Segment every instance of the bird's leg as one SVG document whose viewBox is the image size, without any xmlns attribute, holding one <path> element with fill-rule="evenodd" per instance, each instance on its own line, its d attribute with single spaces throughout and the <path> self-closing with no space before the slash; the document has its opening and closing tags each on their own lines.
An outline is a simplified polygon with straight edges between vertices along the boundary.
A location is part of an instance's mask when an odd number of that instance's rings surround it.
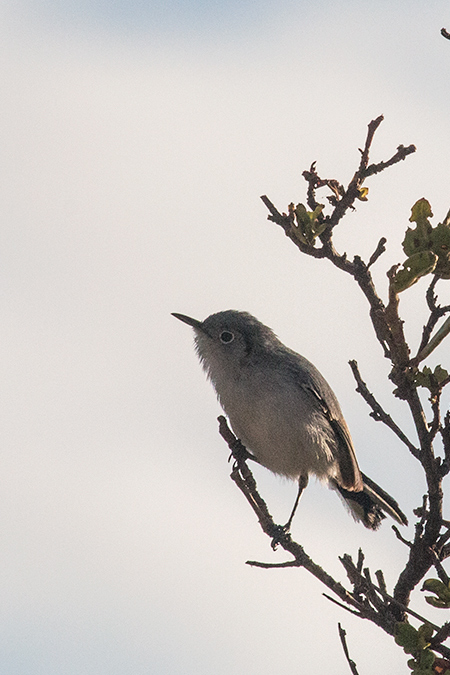
<svg viewBox="0 0 450 675">
<path fill-rule="evenodd" d="M 308 476 L 301 474 L 298 480 L 298 491 L 294 505 L 289 519 L 283 529 L 287 533 L 290 529 L 290 527 L 296 511 L 302 494 L 308 483 Z"/>
<path fill-rule="evenodd" d="M 308 476 L 300 475 L 298 482 L 298 490 L 294 505 L 291 514 L 287 523 L 283 526 L 275 526 L 278 531 L 273 538 L 271 546 L 273 550 L 275 550 L 283 537 L 290 537 L 289 530 L 297 508 L 302 494 L 308 483 Z"/>
</svg>

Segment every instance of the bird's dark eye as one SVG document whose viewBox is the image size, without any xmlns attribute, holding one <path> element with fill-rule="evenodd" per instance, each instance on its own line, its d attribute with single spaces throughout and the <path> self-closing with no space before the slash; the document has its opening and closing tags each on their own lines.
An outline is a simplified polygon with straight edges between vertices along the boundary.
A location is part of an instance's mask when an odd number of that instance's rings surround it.
<svg viewBox="0 0 450 675">
<path fill-rule="evenodd" d="M 219 337 L 222 343 L 226 344 L 231 342 L 233 341 L 235 336 L 232 332 L 228 331 L 223 331 L 220 335 Z"/>
</svg>

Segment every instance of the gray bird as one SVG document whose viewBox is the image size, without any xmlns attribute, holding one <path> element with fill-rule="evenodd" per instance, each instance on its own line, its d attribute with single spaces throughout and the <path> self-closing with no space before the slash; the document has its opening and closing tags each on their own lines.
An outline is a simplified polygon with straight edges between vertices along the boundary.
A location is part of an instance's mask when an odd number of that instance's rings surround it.
<svg viewBox="0 0 450 675">
<path fill-rule="evenodd" d="M 196 349 L 202 365 L 214 387 L 221 405 L 228 417 L 234 432 L 259 463 L 276 473 L 298 481 L 299 491 L 291 516 L 285 527 L 289 529 L 300 496 L 308 481 L 308 476 L 312 474 L 338 492 L 356 520 L 362 521 L 367 528 L 376 530 L 387 513 L 400 524 L 407 524 L 407 519 L 394 499 L 360 471 L 349 430 L 336 397 L 329 385 L 312 363 L 283 344 L 273 331 L 247 312 L 228 310 L 211 315 L 203 322 L 178 313 L 172 315 L 194 328 Z"/>
</svg>

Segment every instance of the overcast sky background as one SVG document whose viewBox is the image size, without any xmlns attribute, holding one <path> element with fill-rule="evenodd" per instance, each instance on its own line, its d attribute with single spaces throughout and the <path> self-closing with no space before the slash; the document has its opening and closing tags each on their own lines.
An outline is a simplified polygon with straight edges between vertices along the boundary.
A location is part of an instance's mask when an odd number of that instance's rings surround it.
<svg viewBox="0 0 450 675">
<path fill-rule="evenodd" d="M 228 451 L 217 432 L 218 403 L 195 358 L 190 328 L 169 316 L 173 310 L 199 318 L 229 308 L 249 310 L 320 368 L 340 398 L 363 470 L 397 498 L 408 515 L 420 504 L 425 483 L 413 459 L 388 430 L 373 421 L 357 393 L 347 361 L 355 357 L 369 386 L 407 432 L 412 428 L 403 404 L 392 399 L 387 366 L 371 330 L 365 302 L 354 283 L 328 263 L 302 257 L 279 228 L 269 222 L 259 196 L 266 193 L 281 210 L 305 198 L 302 171 L 316 160 L 320 174 L 347 182 L 354 173 L 369 121 L 383 112 L 385 119 L 373 142 L 372 161 L 390 158 L 399 144 L 416 144 L 418 153 L 368 182 L 370 198 L 343 222 L 335 237 L 339 250 L 368 259 L 382 235 L 388 238 L 388 250 L 373 270 L 381 295 L 386 298 L 386 269 L 403 259 L 401 245 L 413 202 L 427 196 L 438 223 L 449 209 L 450 44 L 438 32 L 450 23 L 448 2 L 380 1 L 375 3 L 285 0 L 36 2 L 17 0 L 0 4 L 2 211 L 0 254 L 1 296 L 0 623 L 0 672 L 9 675 L 224 675 L 322 672 L 349 673 L 336 631 L 338 620 L 346 627 L 351 654 L 362 675 L 408 671 L 405 655 L 378 629 L 351 616 L 322 597 L 323 588 L 302 570 L 263 570 L 246 567 L 245 560 L 284 561 L 282 552 L 273 553 L 243 498 L 229 479 Z M 390 585 L 408 553 L 386 523 L 376 535 L 351 520 L 335 494 L 312 482 L 305 494 L 292 531 L 318 563 L 344 581 L 338 555 L 364 550 L 371 570 L 383 568 Z M 277 521 L 286 521 L 296 488 L 261 469 L 254 471 Z M 402 297 L 401 309 L 412 345 L 417 346 L 424 313 L 424 281 Z M 430 366 L 448 359 L 448 343 L 430 357 Z M 414 607 L 434 618 L 419 592 Z M 450 289 L 441 282 L 441 302 L 450 302 Z"/>
</svg>

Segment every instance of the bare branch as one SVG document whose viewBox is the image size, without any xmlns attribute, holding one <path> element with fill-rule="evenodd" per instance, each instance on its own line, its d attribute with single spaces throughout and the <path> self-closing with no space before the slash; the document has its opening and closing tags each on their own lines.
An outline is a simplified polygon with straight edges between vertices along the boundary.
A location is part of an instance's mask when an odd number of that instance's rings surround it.
<svg viewBox="0 0 450 675">
<path fill-rule="evenodd" d="M 443 444 L 444 450 L 444 459 L 441 465 L 441 475 L 443 476 L 447 475 L 450 470 L 450 411 L 447 411 L 442 426 L 441 424 L 440 432 Z"/>
<path fill-rule="evenodd" d="M 359 174 L 362 175 L 366 172 L 368 164 L 369 158 L 369 152 L 373 139 L 375 133 L 378 128 L 384 119 L 384 115 L 380 115 L 380 116 L 370 122 L 368 126 L 368 131 L 367 135 L 364 149 L 361 153 L 361 158 L 360 165 L 358 171 Z"/>
<path fill-rule="evenodd" d="M 410 548 L 413 546 L 412 542 L 409 541 L 404 538 L 401 534 L 397 527 L 398 526 L 392 525 L 392 529 L 396 535 L 399 540 L 403 543 Z"/>
<path fill-rule="evenodd" d="M 426 346 L 420 351 L 416 358 L 416 362 L 418 363 L 428 357 L 436 348 L 450 332 L 450 318 L 449 316 L 439 329 L 430 340 Z M 450 311 L 450 306 L 448 309 L 446 308 L 447 311 Z"/>
<path fill-rule="evenodd" d="M 385 245 L 387 242 L 386 238 L 382 237 L 379 242 L 375 251 L 374 252 L 371 256 L 368 263 L 367 264 L 367 269 L 369 269 L 378 259 L 386 250 L 386 246 Z"/>
<path fill-rule="evenodd" d="M 442 626 L 437 632 L 430 640 L 431 648 L 433 649 L 439 644 L 443 642 L 450 637 L 450 622 L 445 622 Z"/>
<path fill-rule="evenodd" d="M 445 584 L 448 585 L 450 581 L 450 577 L 447 574 L 436 551 L 432 548 L 432 552 L 434 559 L 434 565 L 440 580 Z"/>
<path fill-rule="evenodd" d="M 327 599 L 340 607 L 350 613 L 360 618 L 364 618 L 359 612 L 352 609 L 340 602 L 325 593 L 321 594 Z"/>
<path fill-rule="evenodd" d="M 340 623 L 338 623 L 338 627 L 339 633 L 340 638 L 344 653 L 350 668 L 352 675 L 359 675 L 355 662 L 351 659 L 349 653 L 346 640 L 346 631 L 342 627 Z"/>
<path fill-rule="evenodd" d="M 373 395 L 368 389 L 366 384 L 363 380 L 359 371 L 358 365 L 355 360 L 350 360 L 349 364 L 357 384 L 356 390 L 364 399 L 372 409 L 371 417 L 377 421 L 381 421 L 393 431 L 397 436 L 408 448 L 415 458 L 419 459 L 419 451 L 411 442 L 404 433 L 392 419 L 389 414 L 384 411 Z"/>
<path fill-rule="evenodd" d="M 301 546 L 292 540 L 291 535 L 275 524 L 267 509 L 266 504 L 257 491 L 256 484 L 236 438 L 227 425 L 225 418 L 219 417 L 221 435 L 226 439 L 235 460 L 235 466 L 231 476 L 246 497 L 259 519 L 262 529 L 271 537 L 276 537 L 278 544 L 293 556 L 294 560 L 275 564 L 250 561 L 247 564 L 263 568 L 303 567 L 331 590 L 344 603 L 352 608 L 345 607 L 350 611 L 377 624 L 389 634 L 393 635 L 396 620 L 389 607 L 395 606 L 424 622 L 431 623 L 401 603 L 385 591 L 385 584 L 375 585 L 371 580 L 367 568 L 362 575 L 359 568 L 363 565 L 364 556 L 360 550 L 358 557 L 358 567 L 353 564 L 351 557 L 345 554 L 341 559 L 356 590 L 351 593 L 335 580 L 309 557 Z M 450 657 L 450 650 L 438 645 L 435 650 Z M 390 604 L 381 603 L 377 595 Z M 329 600 L 337 601 L 327 596 Z M 233 452 L 238 449 L 236 456 Z"/>
<path fill-rule="evenodd" d="M 381 570 L 376 570 L 375 575 L 376 575 L 379 586 L 382 592 L 387 595 L 387 589 L 386 584 L 382 570 L 380 569 Z"/>
<path fill-rule="evenodd" d="M 386 602 L 401 609 L 404 614 L 408 614 L 419 620 L 423 623 L 429 623 L 436 631 L 440 628 L 424 617 L 401 603 L 389 594 L 381 587 L 376 585 L 372 582 L 368 573 L 362 574 L 358 572 L 352 560 L 351 556 L 344 554 L 340 560 L 344 567 L 351 582 L 355 587 L 355 595 L 364 594 L 369 600 L 369 594 L 371 600 L 373 591 L 379 593 Z M 384 609 L 384 606 L 380 605 L 379 606 Z"/>
<path fill-rule="evenodd" d="M 267 219 L 271 220 L 282 227 L 285 231 L 287 235 L 290 230 L 292 225 L 292 224 L 288 216 L 279 212 L 271 201 L 266 195 L 262 195 L 260 198 L 268 209 L 270 214 Z"/>
<path fill-rule="evenodd" d="M 399 145 L 396 152 L 390 159 L 385 162 L 380 162 L 376 164 L 373 164 L 368 167 L 365 172 L 365 177 L 373 175 L 380 172 L 389 167 L 405 159 L 409 155 L 415 152 L 416 148 L 413 144 L 406 147 L 402 145 Z"/>
<path fill-rule="evenodd" d="M 430 340 L 433 329 L 440 318 L 450 311 L 450 305 L 442 307 L 437 304 L 437 297 L 434 290 L 439 278 L 438 276 L 434 275 L 426 294 L 427 303 L 430 310 L 430 315 L 426 325 L 423 327 L 422 339 L 416 355 L 412 360 L 411 363 L 416 365 L 430 354 L 433 350 L 445 336 L 443 334 L 439 341 L 439 342 L 430 348 Z"/>
<path fill-rule="evenodd" d="M 289 533 L 275 523 L 267 508 L 266 503 L 259 494 L 253 475 L 247 465 L 240 451 L 235 456 L 234 451 L 238 447 L 236 438 L 228 426 L 225 417 L 219 416 L 219 429 L 220 433 L 227 443 L 236 461 L 231 475 L 232 479 L 243 493 L 256 515 L 264 532 L 285 550 L 293 556 L 294 560 L 291 565 L 283 564 L 282 566 L 294 566 L 303 567 L 325 585 L 343 601 L 360 610 L 359 604 L 348 591 L 310 558 L 299 544 L 293 541 Z M 266 566 L 266 563 L 255 563 L 259 566 Z"/>
<path fill-rule="evenodd" d="M 378 586 L 373 583 L 368 568 L 363 568 L 364 556 L 360 550 L 356 566 L 349 556 L 344 555 L 341 559 L 353 587 L 353 592 L 332 589 L 349 611 L 369 619 L 391 634 L 396 621 L 405 621 L 408 613 L 425 623 L 431 623 L 408 608 L 411 592 L 434 565 L 441 579 L 447 578 L 440 562 L 450 555 L 450 529 L 441 534 L 442 527 L 448 527 L 442 516 L 442 477 L 450 472 L 450 410 L 442 420 L 440 401 L 443 387 L 450 383 L 450 377 L 436 376 L 436 387 L 430 384 L 432 419 L 428 422 L 419 392 L 418 365 L 450 334 L 450 315 L 446 318 L 436 331 L 440 319 L 450 312 L 450 306 L 439 307 L 435 293 L 438 276 L 433 277 L 426 294 L 430 314 L 423 330 L 420 345 L 413 359 L 407 343 L 399 310 L 399 298 L 395 281 L 399 265 L 389 269 L 389 301 L 385 306 L 375 287 L 370 269 L 385 251 L 386 238 L 382 238 L 366 264 L 357 254 L 352 261 L 336 250 L 333 241 L 334 230 L 348 210 L 355 208 L 356 200 L 366 200 L 366 189 L 361 187 L 366 179 L 403 160 L 415 151 L 415 145 L 400 145 L 389 160 L 369 164 L 369 156 L 375 133 L 383 120 L 382 115 L 369 122 L 367 133 L 358 168 L 346 188 L 336 179 L 321 179 L 314 164 L 302 174 L 308 183 L 307 200 L 309 208 L 318 213 L 316 220 L 322 226 L 312 245 L 300 239 L 294 226 L 295 212 L 291 206 L 288 215 L 279 212 L 267 197 L 262 198 L 269 211 L 268 218 L 283 228 L 285 233 L 302 252 L 318 259 L 327 258 L 338 268 L 353 276 L 367 299 L 370 309 L 370 316 L 376 336 L 392 367 L 389 377 L 396 387 L 393 394 L 407 403 L 417 432 L 416 445 L 409 439 L 377 401 L 362 379 L 356 362 L 351 360 L 350 365 L 357 384 L 357 389 L 371 409 L 370 415 L 390 428 L 420 463 L 424 471 L 427 487 L 422 506 L 414 511 L 418 519 L 413 540 L 408 542 L 394 525 L 396 537 L 407 546 L 408 559 L 391 595 L 387 593 L 382 571 L 377 571 Z M 281 566 L 302 566 L 308 569 L 303 560 L 304 551 L 297 556 L 291 546 L 297 546 L 285 532 L 275 540 L 295 557 L 293 562 Z M 318 207 L 316 189 L 327 187 L 332 193 L 327 198 L 333 208 L 328 217 Z M 438 637 L 432 649 L 450 658 L 450 650 L 436 643 L 450 635 L 450 629 L 434 627 Z M 433 444 L 440 433 L 444 449 L 444 458 L 435 455 Z M 273 521 L 267 531 L 279 532 Z M 450 39 L 450 34 L 443 28 L 441 32 L 446 39 Z M 450 211 L 443 224 L 450 224 Z"/>
<path fill-rule="evenodd" d="M 244 563 L 250 566 L 255 567 L 266 569 L 276 568 L 299 567 L 302 565 L 296 560 L 287 561 L 280 563 L 267 563 L 256 561 L 249 560 Z"/>
</svg>

